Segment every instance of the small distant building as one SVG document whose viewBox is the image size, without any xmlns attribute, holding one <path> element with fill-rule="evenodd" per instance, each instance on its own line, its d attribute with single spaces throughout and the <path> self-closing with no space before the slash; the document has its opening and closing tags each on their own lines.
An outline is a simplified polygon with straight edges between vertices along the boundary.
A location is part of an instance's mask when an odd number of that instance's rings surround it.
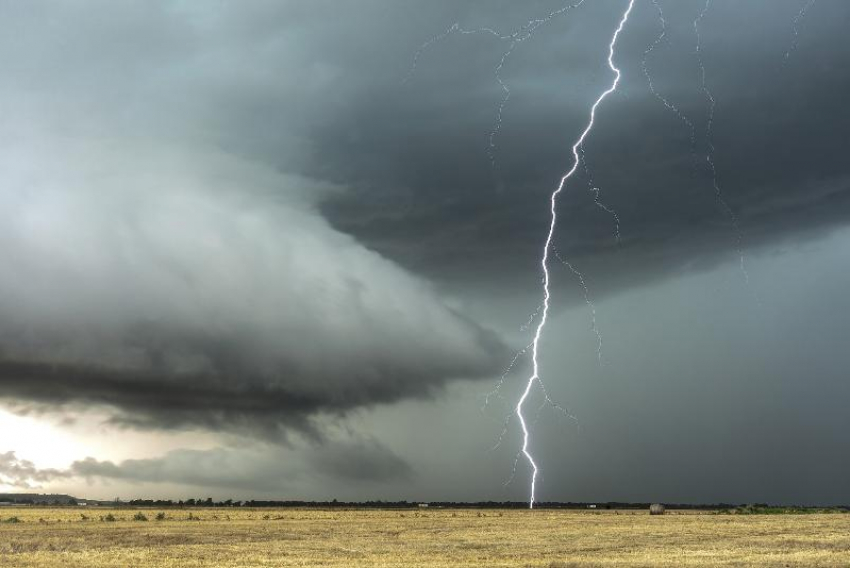
<svg viewBox="0 0 850 568">
<path fill-rule="evenodd" d="M 588 507 L 588 509 L 596 509 L 597 507 L 597 505 L 595 504 L 589 504 Z"/>
<path fill-rule="evenodd" d="M 428 508 L 429 506 L 429 504 L 427 503 L 419 503 L 418 506 L 420 508 Z"/>
<path fill-rule="evenodd" d="M 665 515 L 665 508 L 663 504 L 654 503 L 650 505 L 650 510 L 649 508 L 650 515 Z"/>
</svg>

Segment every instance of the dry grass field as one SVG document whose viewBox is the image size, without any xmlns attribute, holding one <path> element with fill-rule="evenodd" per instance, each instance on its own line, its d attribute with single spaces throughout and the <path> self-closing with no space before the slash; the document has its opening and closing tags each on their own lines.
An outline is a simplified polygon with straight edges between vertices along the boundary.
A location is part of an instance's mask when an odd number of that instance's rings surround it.
<svg viewBox="0 0 850 568">
<path fill-rule="evenodd" d="M 219 509 L 165 510 L 165 520 L 156 520 L 158 510 L 46 508 L 4 508 L 0 512 L 0 567 L 162 567 L 191 566 L 246 567 L 318 566 L 331 567 L 533 567 L 556 568 L 603 566 L 630 567 L 744 566 L 798 567 L 803 566 L 850 567 L 850 514 L 764 515 L 669 514 L 651 517 L 645 512 L 513 510 L 357 510 Z M 133 520 L 138 512 L 150 520 Z"/>
</svg>

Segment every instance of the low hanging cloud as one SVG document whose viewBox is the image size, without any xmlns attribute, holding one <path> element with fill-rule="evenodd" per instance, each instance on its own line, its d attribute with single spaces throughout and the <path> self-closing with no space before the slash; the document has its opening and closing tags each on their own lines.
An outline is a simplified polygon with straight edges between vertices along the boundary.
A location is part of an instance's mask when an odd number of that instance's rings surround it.
<svg viewBox="0 0 850 568">
<path fill-rule="evenodd" d="M 263 430 L 277 436 L 282 425 L 310 431 L 310 418 L 321 413 L 342 414 L 354 408 L 431 395 L 449 380 L 489 377 L 501 363 L 502 346 L 497 337 L 446 305 L 430 286 L 331 227 L 315 212 L 315 202 L 336 189 L 302 178 L 284 175 L 220 153 L 204 154 L 179 148 L 153 149 L 148 145 L 109 147 L 95 141 L 67 142 L 43 136 L 6 148 L 0 156 L 0 262 L 5 268 L 0 275 L 0 397 L 37 406 L 96 404 L 114 408 L 117 421 L 141 427 L 201 427 Z"/>
<path fill-rule="evenodd" d="M 173 484 L 189 486 L 228 488 L 254 492 L 272 492 L 285 490 L 297 483 L 303 485 L 305 477 L 319 476 L 323 479 L 353 483 L 380 483 L 408 478 L 413 475 L 411 467 L 388 448 L 371 438 L 349 441 L 335 441 L 317 446 L 292 450 L 261 445 L 241 448 L 215 448 L 207 450 L 180 449 L 171 451 L 160 457 L 141 459 L 130 459 L 117 462 L 92 458 L 76 461 L 66 470 L 53 473 L 54 479 L 83 478 L 92 483 L 119 481 L 134 483 Z M 41 477 L 50 479 L 51 471 Z"/>
<path fill-rule="evenodd" d="M 53 483 L 65 483 L 75 480 L 85 480 L 92 484 L 120 482 L 133 484 L 176 485 L 188 487 L 210 487 L 243 491 L 252 494 L 275 494 L 316 479 L 365 486 L 409 479 L 414 475 L 411 466 L 391 450 L 373 438 L 355 437 L 346 439 L 335 439 L 326 443 L 287 448 L 263 443 L 244 444 L 240 447 L 218 447 L 204 450 L 186 449 L 173 450 L 159 457 L 123 460 L 118 462 L 90 457 L 75 461 L 65 469 L 39 468 L 31 461 L 18 457 L 15 452 L 0 453 L 0 484 L 23 489 L 37 489 Z"/>
<path fill-rule="evenodd" d="M 17 488 L 28 489 L 39 486 L 40 484 L 67 477 L 66 473 L 55 469 L 43 469 L 37 468 L 33 462 L 25 459 L 18 458 L 14 451 L 8 451 L 4 453 L 0 453 L 0 485 L 12 486 Z"/>
<path fill-rule="evenodd" d="M 67 405 L 111 407 L 117 422 L 143 428 L 199 427 L 257 432 L 278 439 L 285 430 L 317 431 L 313 418 L 413 397 L 430 397 L 450 380 L 492 377 L 503 361 L 500 339 L 448 305 L 429 284 L 331 226 L 318 211 L 322 202 L 349 189 L 294 167 L 312 146 L 304 136 L 305 101 L 328 91 L 336 66 L 300 74 L 301 59 L 287 54 L 296 37 L 254 31 L 258 13 L 251 11 L 251 27 L 240 27 L 241 15 L 156 4 L 120 7 L 105 1 L 97 7 L 105 24 L 91 20 L 88 10 L 38 4 L 15 10 L 1 24 L 0 49 L 16 57 L 2 59 L 4 126 L 0 146 L 0 399 L 22 406 L 48 410 Z M 61 28 L 45 31 L 46 14 L 66 22 Z M 261 114 L 250 101 L 269 105 Z M 269 118 L 260 125 L 251 116 Z"/>
<path fill-rule="evenodd" d="M 312 417 L 432 394 L 452 379 L 488 377 L 502 367 L 500 340 L 447 305 L 429 285 L 402 266 L 472 298 L 496 287 L 499 299 L 534 288 L 549 194 L 568 163 L 569 138 L 585 124 L 589 104 L 611 77 L 604 60 L 617 12 L 604 3 L 586 3 L 549 23 L 514 52 L 502 72 L 513 93 L 497 138 L 495 172 L 485 150 L 503 90 L 492 74 L 506 45 L 485 36 L 451 36 L 425 51 L 409 81 L 403 84 L 418 46 L 453 23 L 510 30 L 559 6 L 484 3 L 288 2 L 209 6 L 150 2 L 131 5 L 99 0 L 84 7 L 36 1 L 10 6 L 0 28 L 0 101 L 3 116 L 0 155 L 0 398 L 30 406 L 107 405 L 121 423 L 144 427 L 245 428 L 278 436 L 282 425 L 310 431 Z M 681 122 L 649 93 L 639 60 L 660 31 L 655 9 L 638 5 L 618 45 L 617 61 L 623 72 L 622 88 L 608 100 L 586 149 L 589 169 L 605 203 L 618 212 L 622 240 L 615 244 L 613 223 L 578 177 L 561 198 L 556 245 L 586 273 L 595 296 L 726 259 L 735 261 L 738 236 L 717 203 L 704 161 L 706 103 L 692 58 L 694 5 L 669 12 L 670 43 L 659 45 L 648 61 L 658 88 L 699 124 L 696 160 Z M 845 147 L 846 50 L 836 49 L 847 7 L 836 5 L 811 14 L 797 53 L 778 74 L 797 6 L 755 2 L 711 7 L 703 35 L 705 63 L 718 104 L 713 133 L 724 196 L 739 218 L 745 248 L 844 225 L 850 216 Z M 758 17 L 764 36 L 723 24 Z"/>
</svg>

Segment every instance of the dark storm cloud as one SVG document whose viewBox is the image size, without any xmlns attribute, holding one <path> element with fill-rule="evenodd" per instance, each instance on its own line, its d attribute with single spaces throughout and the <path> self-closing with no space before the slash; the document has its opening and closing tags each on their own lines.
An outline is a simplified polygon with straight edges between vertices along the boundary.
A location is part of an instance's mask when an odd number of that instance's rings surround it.
<svg viewBox="0 0 850 568">
<path fill-rule="evenodd" d="M 63 406 L 98 404 L 114 410 L 113 423 L 145 429 L 164 429 L 194 427 L 234 430 L 280 441 L 286 437 L 285 426 L 322 438 L 321 429 L 309 419 L 318 414 L 342 414 L 353 409 L 410 398 L 422 398 L 430 396 L 452 378 L 453 369 L 432 369 L 433 375 L 427 375 L 425 369 L 394 369 L 378 370 L 386 375 L 371 375 L 356 368 L 346 373 L 338 387 L 311 376 L 315 385 L 305 387 L 297 384 L 308 377 L 296 371 L 268 377 L 251 375 L 257 370 L 249 368 L 240 373 L 191 374 L 145 371 L 128 371 L 114 368 L 60 364 L 0 361 L 0 389 L 7 400 L 17 401 L 18 406 L 34 405 L 34 410 Z M 470 368 L 466 375 L 471 375 L 476 369 Z"/>
<path fill-rule="evenodd" d="M 338 480 L 365 481 L 388 481 L 408 478 L 413 475 L 412 468 L 406 462 L 375 440 L 366 440 L 355 444 L 345 443 L 338 443 L 327 444 L 322 450 L 311 455 L 308 460 L 309 465 L 320 473 Z"/>
<path fill-rule="evenodd" d="M 118 420 L 141 425 L 291 425 L 307 428 L 311 416 L 434 393 L 450 379 L 488 376 L 500 367 L 501 346 L 494 336 L 460 314 L 429 285 L 396 265 L 462 290 L 503 287 L 513 293 L 515 280 L 534 285 L 548 193 L 569 164 L 569 144 L 582 125 L 593 97 L 611 80 L 604 64 L 606 44 L 624 1 L 587 2 L 559 17 L 517 48 L 503 70 L 513 92 L 497 142 L 497 168 L 492 171 L 485 148 L 501 93 L 492 72 L 507 45 L 486 36 L 451 36 L 424 52 L 410 81 L 402 85 L 417 47 L 455 22 L 509 30 L 562 6 L 560 2 L 322 2 L 172 3 L 4 3 L 0 35 L 3 117 L 0 219 L 2 396 L 38 404 L 95 403 L 116 407 Z M 714 126 L 720 182 L 750 247 L 802 232 L 820 232 L 847 221 L 850 173 L 843 155 L 849 115 L 842 112 L 849 70 L 843 28 L 850 6 L 820 1 L 801 25 L 798 50 L 782 65 L 799 2 L 715 2 L 703 22 L 703 55 L 718 107 Z M 701 2 L 665 2 L 671 32 L 649 61 L 659 89 L 692 117 L 698 128 L 694 159 L 687 129 L 648 92 L 639 59 L 659 31 L 651 3 L 639 2 L 617 49 L 623 89 L 606 101 L 586 150 L 594 182 L 621 219 L 622 243 L 614 244 L 612 218 L 596 206 L 581 174 L 561 199 L 557 246 L 591 273 L 597 294 L 664 276 L 674 269 L 707 266 L 735 246 L 735 236 L 717 202 L 704 164 L 706 103 L 699 87 L 691 25 Z"/>
<path fill-rule="evenodd" d="M 332 67 L 304 62 L 301 7 L 293 5 L 283 12 L 259 3 L 247 15 L 168 4 L 102 4 L 77 8 L 38 3 L 7 6 L 0 43 L 2 53 L 4 130 L 0 143 L 0 265 L 0 398 L 25 406 L 102 405 L 112 409 L 118 422 L 143 427 L 200 427 L 259 430 L 277 435 L 281 426 L 314 431 L 310 419 L 406 398 L 431 396 L 451 380 L 490 377 L 499 367 L 505 349 L 497 336 L 463 315 L 425 282 L 331 227 L 317 211 L 317 202 L 347 188 L 270 164 L 256 155 L 246 119 L 265 104 L 289 111 L 274 138 L 275 150 L 293 160 L 302 139 L 298 124 L 302 102 L 328 90 L 336 73 Z M 238 122 L 245 130 L 230 134 L 227 129 Z M 258 138 L 271 131 L 257 126 Z"/>
<path fill-rule="evenodd" d="M 371 440 L 336 441 L 319 447 L 293 452 L 268 447 L 218 448 L 207 450 L 174 450 L 159 458 L 125 460 L 119 463 L 88 458 L 74 462 L 67 471 L 60 472 L 61 475 L 103 480 L 124 481 L 139 483 L 166 483 L 206 487 L 220 487 L 250 491 L 282 491 L 307 472 L 329 479 L 351 483 L 376 483 L 406 478 L 411 475 L 410 467 L 387 448 Z"/>
<path fill-rule="evenodd" d="M 449 380 L 487 376 L 496 371 L 503 350 L 498 338 L 446 305 L 429 286 L 326 225 L 309 206 L 257 194 L 261 175 L 216 163 L 191 163 L 192 157 L 184 152 L 177 168 L 148 156 L 143 163 L 155 171 L 140 171 L 99 148 L 88 148 L 98 159 L 87 166 L 54 159 L 50 172 L 16 171 L 17 163 L 7 162 L 6 179 L 29 175 L 29 192 L 6 199 L 0 236 L 7 271 L 2 275 L 0 393 L 4 398 L 37 404 L 94 403 L 115 408 L 120 422 L 149 427 L 202 426 L 224 428 L 260 428 L 274 434 L 276 424 L 308 429 L 308 418 L 319 413 L 339 414 L 358 407 L 432 394 Z M 237 185 L 251 189 L 241 193 L 221 186 L 214 176 L 238 176 Z M 270 183 L 308 186 L 309 182 L 270 175 Z M 203 180 L 189 170 L 203 167 L 211 174 Z"/>
<path fill-rule="evenodd" d="M 501 74 L 512 89 L 497 142 L 497 169 L 492 171 L 485 150 L 501 92 L 492 71 L 507 45 L 487 36 L 451 36 L 425 50 L 409 83 L 399 86 L 388 83 L 354 97 L 344 112 L 330 116 L 318 140 L 324 169 L 332 179 L 357 180 L 356 190 L 333 198 L 324 207 L 333 223 L 408 266 L 444 281 L 511 279 L 511 274 L 533 275 L 546 220 L 548 195 L 571 162 L 569 146 L 585 122 L 591 101 L 612 79 L 605 66 L 606 44 L 624 2 L 594 2 L 562 15 L 516 49 Z M 850 79 L 844 28 L 849 12 L 845 3 L 822 3 L 801 22 L 799 48 L 783 63 L 798 2 L 713 2 L 701 25 L 706 78 L 716 100 L 713 138 L 720 186 L 741 227 L 744 246 L 751 249 L 799 233 L 821 233 L 846 222 L 850 208 L 850 180 L 843 149 L 850 123 L 843 109 Z M 642 55 L 661 30 L 651 3 L 639 1 L 618 45 L 616 61 L 623 71 L 623 85 L 600 109 L 596 127 L 586 144 L 588 166 L 603 202 L 619 214 L 622 241 L 615 244 L 613 217 L 595 205 L 583 167 L 568 186 L 559 206 L 558 248 L 596 277 L 594 291 L 613 290 L 733 256 L 738 237 L 730 219 L 717 200 L 705 159 L 708 100 L 701 90 L 692 24 L 703 2 L 664 3 L 669 30 L 665 39 L 647 61 L 657 89 L 687 114 L 697 127 L 693 155 L 687 126 L 650 94 L 641 66 Z M 461 21 L 468 26 L 497 25 L 502 29 L 545 8 L 514 5 L 497 18 L 483 10 Z"/>
</svg>

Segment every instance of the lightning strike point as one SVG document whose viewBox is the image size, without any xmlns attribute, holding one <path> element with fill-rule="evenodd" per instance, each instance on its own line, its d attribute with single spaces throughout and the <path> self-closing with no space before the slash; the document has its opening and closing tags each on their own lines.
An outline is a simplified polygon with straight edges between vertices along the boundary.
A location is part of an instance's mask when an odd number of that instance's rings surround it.
<svg viewBox="0 0 850 568">
<path fill-rule="evenodd" d="M 610 41 L 607 62 L 615 77 L 610 87 L 599 96 L 591 107 L 588 124 L 572 147 L 573 165 L 564 175 L 550 197 L 550 224 L 543 250 L 541 262 L 543 273 L 543 307 L 532 344 L 532 357 L 533 371 L 527 380 L 525 388 L 516 406 L 516 411 L 523 433 L 521 452 L 532 469 L 529 502 L 529 508 L 533 509 L 535 501 L 536 485 L 539 469 L 529 449 L 530 433 L 522 412 L 524 404 L 535 384 L 541 385 L 538 360 L 539 344 L 547 319 L 551 295 L 549 286 L 550 278 L 548 267 L 549 254 L 557 221 L 556 206 L 557 198 L 568 180 L 576 171 L 580 162 L 579 149 L 592 129 L 594 124 L 596 111 L 603 100 L 616 89 L 619 84 L 621 72 L 613 63 L 614 52 L 617 39 L 624 27 L 633 8 L 634 0 L 630 0 Z"/>
</svg>

